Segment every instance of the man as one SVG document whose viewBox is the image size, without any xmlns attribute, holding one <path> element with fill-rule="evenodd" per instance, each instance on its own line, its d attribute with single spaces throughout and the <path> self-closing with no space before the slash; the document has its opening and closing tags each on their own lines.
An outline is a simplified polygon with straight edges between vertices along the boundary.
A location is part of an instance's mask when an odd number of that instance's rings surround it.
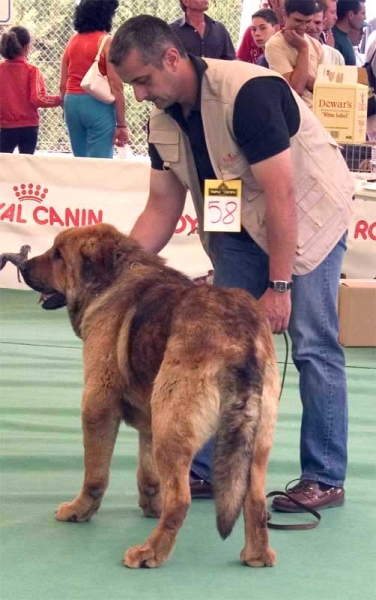
<svg viewBox="0 0 376 600">
<path fill-rule="evenodd" d="M 249 48 L 252 41 L 258 48 L 262 50 L 262 54 L 257 58 L 256 64 L 268 68 L 268 64 L 264 55 L 265 45 L 268 40 L 278 31 L 279 27 L 277 16 L 271 9 L 261 9 L 253 14 L 251 24 L 245 32 L 240 46 L 237 52 L 237 59 L 247 62 L 254 62 L 248 59 L 250 54 Z"/>
<path fill-rule="evenodd" d="M 300 501 L 319 509 L 343 504 L 347 454 L 347 403 L 344 354 L 338 343 L 337 294 L 347 228 L 352 212 L 353 181 L 338 148 L 316 118 L 280 75 L 249 63 L 212 60 L 189 56 L 166 23 L 155 17 L 144 15 L 129 19 L 117 31 L 112 41 L 110 59 L 122 80 L 132 86 L 137 100 L 155 102 L 149 124 L 149 150 L 152 162 L 149 199 L 130 234 L 150 251 L 158 252 L 167 244 L 183 211 L 187 188 L 191 193 L 198 214 L 201 240 L 215 264 L 214 285 L 244 288 L 259 299 L 274 332 L 289 331 L 292 341 L 292 357 L 300 373 L 300 386 L 303 408 L 301 439 L 301 481 L 289 491 Z M 207 179 L 241 180 L 242 186 L 242 230 L 238 233 L 209 233 L 203 231 L 203 185 Z M 198 454 L 192 464 L 192 472 L 208 486 L 211 480 L 211 459 L 213 444 L 211 440 Z M 288 499 L 279 496 L 273 503 L 274 509 L 293 512 L 297 509 Z"/>
<path fill-rule="evenodd" d="M 307 28 L 311 24 L 315 8 L 315 0 L 285 0 L 285 27 L 268 41 L 265 48 L 265 56 L 270 68 L 278 72 L 289 82 L 291 86 L 302 98 L 310 109 L 313 105 L 313 88 L 317 73 L 318 65 L 323 62 L 324 53 L 320 43 L 306 34 Z"/>
<path fill-rule="evenodd" d="M 229 34 L 226 28 L 221 22 L 212 19 L 204 13 L 209 7 L 209 0 L 179 0 L 184 15 L 179 19 L 170 24 L 171 28 L 180 39 L 186 51 L 197 56 L 231 60 L 235 59 L 235 50 Z"/>
<path fill-rule="evenodd" d="M 285 14 L 284 10 L 285 6 L 285 0 L 269 0 L 269 4 L 270 8 L 274 11 L 277 16 L 280 26 L 283 27 L 285 22 Z"/>
<path fill-rule="evenodd" d="M 333 35 L 332 30 L 337 21 L 337 0 L 323 0 L 318 4 L 322 4 L 324 12 L 324 28 L 322 32 L 320 37 L 320 41 L 334 48 L 334 39 Z"/>
<path fill-rule="evenodd" d="M 307 26 L 307 34 L 309 35 L 321 43 L 324 54 L 323 59 L 323 64 L 328 65 L 345 65 L 344 59 L 340 52 L 334 48 L 322 42 L 322 35 L 324 31 L 325 25 L 324 10 L 321 4 L 317 3 L 315 9 L 312 22 Z"/>
<path fill-rule="evenodd" d="M 335 48 L 343 55 L 346 65 L 356 65 L 356 59 L 354 49 L 351 41 L 349 37 L 350 30 L 361 30 L 366 17 L 365 1 L 359 0 L 338 0 L 337 5 L 337 13 L 338 19 L 336 24 L 333 29 L 333 34 L 335 42 Z"/>
</svg>

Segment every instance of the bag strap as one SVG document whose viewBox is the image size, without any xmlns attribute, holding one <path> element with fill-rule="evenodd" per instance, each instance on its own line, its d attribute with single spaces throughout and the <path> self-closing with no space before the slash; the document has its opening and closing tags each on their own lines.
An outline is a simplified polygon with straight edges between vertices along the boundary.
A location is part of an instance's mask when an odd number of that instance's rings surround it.
<svg viewBox="0 0 376 600">
<path fill-rule="evenodd" d="M 112 36 L 108 35 L 104 35 L 102 39 L 96 56 L 94 60 L 94 62 L 99 61 L 102 50 L 108 38 Z"/>
</svg>

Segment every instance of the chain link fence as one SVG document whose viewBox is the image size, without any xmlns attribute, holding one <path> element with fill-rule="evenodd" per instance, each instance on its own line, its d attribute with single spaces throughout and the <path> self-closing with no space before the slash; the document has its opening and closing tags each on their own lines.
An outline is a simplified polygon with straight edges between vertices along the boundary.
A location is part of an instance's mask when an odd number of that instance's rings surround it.
<svg viewBox="0 0 376 600">
<path fill-rule="evenodd" d="M 30 62 L 38 67 L 42 72 L 46 83 L 47 93 L 59 94 L 60 63 L 66 44 L 73 33 L 73 16 L 76 0 L 66 0 L 15 0 L 13 25 L 22 25 L 30 31 L 32 38 L 32 48 L 29 58 Z M 114 22 L 113 34 L 121 23 L 133 16 L 140 14 L 151 14 L 170 22 L 178 18 L 183 14 L 178 0 L 121 0 Z M 71 151 L 70 145 L 61 109 L 40 110 L 41 116 L 38 151 L 59 153 Z M 147 103 L 139 103 L 135 100 L 130 86 L 125 86 L 126 106 L 126 117 L 131 136 L 131 148 L 134 154 L 143 155 L 147 154 L 146 133 L 146 126 L 150 109 Z M 243 0 L 212 0 L 208 14 L 213 18 L 223 22 L 229 31 L 235 46 L 238 42 Z M 5 30 L 4 26 L 0 28 L 0 33 Z"/>
</svg>

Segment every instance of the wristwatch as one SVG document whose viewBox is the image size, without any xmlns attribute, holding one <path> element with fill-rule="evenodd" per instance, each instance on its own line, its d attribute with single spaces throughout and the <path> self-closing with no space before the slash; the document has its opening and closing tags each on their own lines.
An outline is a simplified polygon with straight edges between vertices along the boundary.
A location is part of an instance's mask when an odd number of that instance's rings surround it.
<svg viewBox="0 0 376 600">
<path fill-rule="evenodd" d="M 292 285 L 292 281 L 286 282 L 288 281 L 269 281 L 269 288 L 273 289 L 274 291 L 282 293 L 287 291 L 291 289 Z"/>
</svg>

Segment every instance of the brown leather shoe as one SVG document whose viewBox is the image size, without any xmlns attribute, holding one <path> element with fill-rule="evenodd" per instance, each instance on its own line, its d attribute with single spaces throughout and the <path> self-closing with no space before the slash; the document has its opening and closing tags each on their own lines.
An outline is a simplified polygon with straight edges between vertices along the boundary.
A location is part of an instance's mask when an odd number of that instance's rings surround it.
<svg viewBox="0 0 376 600">
<path fill-rule="evenodd" d="M 213 488 L 211 484 L 201 479 L 197 479 L 193 477 L 190 477 L 190 483 L 191 499 L 212 499 L 214 495 L 213 492 Z"/>
<path fill-rule="evenodd" d="M 310 508 L 317 510 L 334 507 L 338 507 L 344 504 L 345 496 L 345 492 L 344 488 L 333 487 L 319 482 L 302 479 L 294 486 L 286 490 L 288 494 L 301 503 Z M 283 496 L 276 496 L 273 501 L 272 508 L 277 511 L 294 513 L 305 512 L 300 507 L 294 504 L 287 498 Z"/>
</svg>

